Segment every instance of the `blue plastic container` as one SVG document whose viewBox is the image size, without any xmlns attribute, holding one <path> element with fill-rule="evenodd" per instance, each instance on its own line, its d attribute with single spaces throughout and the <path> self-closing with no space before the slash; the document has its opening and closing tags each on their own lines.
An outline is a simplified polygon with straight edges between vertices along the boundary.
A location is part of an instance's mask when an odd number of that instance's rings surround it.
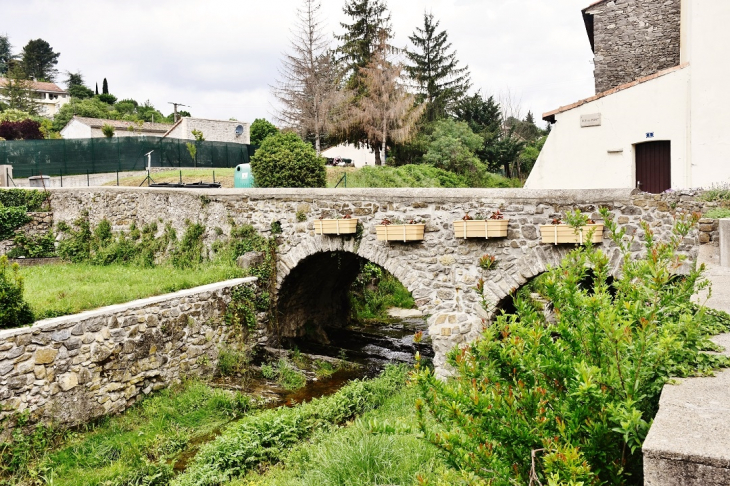
<svg viewBox="0 0 730 486">
<path fill-rule="evenodd" d="M 255 187 L 254 182 L 254 177 L 251 171 L 250 164 L 241 164 L 236 166 L 234 174 L 234 188 L 251 188 Z"/>
</svg>

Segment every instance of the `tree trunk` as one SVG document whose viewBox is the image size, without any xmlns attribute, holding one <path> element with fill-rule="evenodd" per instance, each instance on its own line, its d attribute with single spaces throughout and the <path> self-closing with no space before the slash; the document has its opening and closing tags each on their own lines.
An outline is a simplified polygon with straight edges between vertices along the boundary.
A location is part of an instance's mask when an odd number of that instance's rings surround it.
<svg viewBox="0 0 730 486">
<path fill-rule="evenodd" d="M 384 164 L 385 165 L 387 165 L 386 145 L 387 141 L 387 120 L 384 119 L 383 124 L 383 131 L 382 152 L 382 156 Z"/>
<path fill-rule="evenodd" d="M 380 145 L 376 144 L 374 147 L 375 160 L 375 164 L 376 166 L 380 166 L 382 165 L 381 158 L 381 154 L 380 156 L 381 150 Z"/>
</svg>

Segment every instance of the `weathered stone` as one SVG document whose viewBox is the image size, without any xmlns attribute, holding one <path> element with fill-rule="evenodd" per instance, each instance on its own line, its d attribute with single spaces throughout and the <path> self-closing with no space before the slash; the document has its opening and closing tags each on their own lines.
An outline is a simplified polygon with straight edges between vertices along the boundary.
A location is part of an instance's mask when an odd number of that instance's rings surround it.
<svg viewBox="0 0 730 486">
<path fill-rule="evenodd" d="M 42 348 L 36 350 L 34 356 L 35 364 L 48 364 L 53 362 L 58 354 L 58 350 L 51 348 Z"/>
<path fill-rule="evenodd" d="M 239 256 L 236 261 L 238 266 L 243 269 L 249 269 L 258 265 L 262 264 L 265 260 L 265 253 L 261 252 L 248 252 L 243 255 Z"/>
<path fill-rule="evenodd" d="M 75 387 L 79 384 L 78 380 L 78 376 L 75 372 L 70 372 L 62 375 L 59 375 L 57 380 L 58 384 L 62 391 L 67 391 Z"/>
<path fill-rule="evenodd" d="M 62 342 L 68 340 L 71 336 L 71 329 L 62 329 L 64 330 L 59 330 L 52 333 L 51 336 L 51 340 L 57 342 Z"/>
</svg>

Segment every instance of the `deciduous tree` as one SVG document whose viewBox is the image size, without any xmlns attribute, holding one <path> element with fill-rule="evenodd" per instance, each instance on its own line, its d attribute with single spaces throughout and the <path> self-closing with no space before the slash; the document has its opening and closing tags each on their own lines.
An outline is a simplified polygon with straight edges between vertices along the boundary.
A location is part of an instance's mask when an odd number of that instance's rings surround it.
<svg viewBox="0 0 730 486">
<path fill-rule="evenodd" d="M 434 20 L 433 14 L 424 13 L 424 22 L 423 27 L 417 27 L 415 32 L 409 38 L 413 46 L 413 50 L 406 50 L 406 55 L 410 63 L 406 67 L 406 71 L 415 83 L 418 90 L 418 97 L 420 102 L 427 103 L 426 118 L 430 121 L 445 117 L 459 99 L 465 95 L 471 85 L 468 66 L 460 67 L 451 43 L 448 42 L 448 33 L 444 30 L 438 32 L 439 22 Z"/>
<path fill-rule="evenodd" d="M 21 55 L 23 68 L 27 76 L 38 81 L 44 81 L 53 82 L 58 72 L 56 67 L 60 53 L 55 53 L 48 42 L 42 39 L 36 39 L 28 42 L 24 48 Z"/>
</svg>

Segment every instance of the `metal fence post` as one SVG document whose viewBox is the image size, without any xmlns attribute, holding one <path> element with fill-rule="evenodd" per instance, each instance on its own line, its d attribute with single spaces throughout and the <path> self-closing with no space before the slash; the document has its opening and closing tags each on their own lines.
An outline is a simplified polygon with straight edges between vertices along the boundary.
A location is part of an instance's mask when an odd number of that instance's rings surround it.
<svg viewBox="0 0 730 486">
<path fill-rule="evenodd" d="M 87 187 L 91 186 L 90 185 L 90 181 L 89 172 L 87 169 L 86 173 L 87 177 Z"/>
</svg>

